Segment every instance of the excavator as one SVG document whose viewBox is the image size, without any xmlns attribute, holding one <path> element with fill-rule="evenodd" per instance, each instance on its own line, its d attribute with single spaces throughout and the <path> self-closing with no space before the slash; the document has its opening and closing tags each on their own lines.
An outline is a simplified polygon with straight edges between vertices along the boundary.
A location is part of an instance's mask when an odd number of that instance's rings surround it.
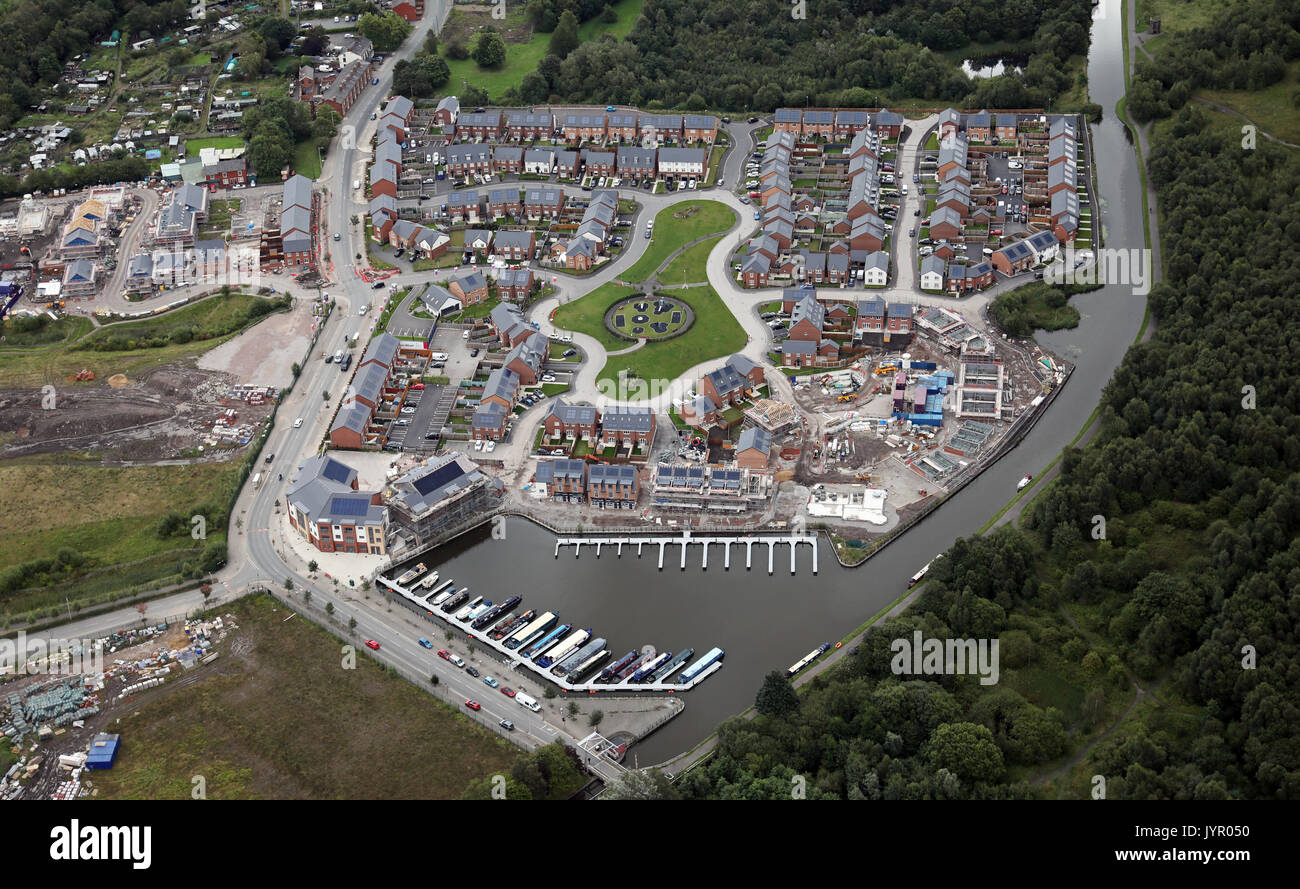
<svg viewBox="0 0 1300 889">
<path fill-rule="evenodd" d="M 94 372 L 87 369 L 83 369 L 76 374 L 68 376 L 67 381 L 71 382 L 92 381 L 96 378 Z"/>
</svg>

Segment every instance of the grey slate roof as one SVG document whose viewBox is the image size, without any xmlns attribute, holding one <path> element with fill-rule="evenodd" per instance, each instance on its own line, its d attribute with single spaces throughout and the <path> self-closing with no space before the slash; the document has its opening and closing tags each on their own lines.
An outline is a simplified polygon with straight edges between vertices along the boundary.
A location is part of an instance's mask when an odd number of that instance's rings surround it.
<svg viewBox="0 0 1300 889">
<path fill-rule="evenodd" d="M 771 437 L 769 433 L 759 427 L 749 427 L 742 431 L 737 443 L 736 450 L 737 454 L 746 450 L 753 449 L 760 451 L 766 456 L 771 449 Z"/>
<path fill-rule="evenodd" d="M 653 426 L 654 418 L 653 411 L 649 408 L 624 405 L 609 405 L 603 412 L 601 424 L 604 432 L 641 432 L 648 433 Z"/>
</svg>

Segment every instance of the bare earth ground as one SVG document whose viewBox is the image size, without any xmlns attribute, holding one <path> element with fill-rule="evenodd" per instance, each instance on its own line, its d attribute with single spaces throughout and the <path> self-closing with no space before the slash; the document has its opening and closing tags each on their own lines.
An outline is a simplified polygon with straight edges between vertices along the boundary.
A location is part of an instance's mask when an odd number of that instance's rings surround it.
<svg viewBox="0 0 1300 889">
<path fill-rule="evenodd" d="M 239 423 L 260 424 L 270 411 L 270 404 L 254 406 L 229 398 L 231 387 L 238 382 L 229 375 L 173 365 L 150 370 L 143 378 L 115 387 L 102 382 L 69 384 L 55 389 L 54 409 L 43 409 L 43 393 L 36 389 L 0 390 L 0 458 L 79 451 L 97 453 L 105 463 L 140 463 L 175 459 L 201 444 L 200 436 L 224 410 L 234 407 Z M 209 449 L 208 460 L 228 457 L 229 449 Z"/>
<path fill-rule="evenodd" d="M 293 382 L 292 363 L 302 362 L 307 351 L 312 331 L 312 318 L 310 300 L 297 300 L 291 312 L 271 315 L 250 329 L 201 356 L 198 362 L 199 368 L 230 373 L 245 385 L 268 386 L 283 389 Z"/>
</svg>

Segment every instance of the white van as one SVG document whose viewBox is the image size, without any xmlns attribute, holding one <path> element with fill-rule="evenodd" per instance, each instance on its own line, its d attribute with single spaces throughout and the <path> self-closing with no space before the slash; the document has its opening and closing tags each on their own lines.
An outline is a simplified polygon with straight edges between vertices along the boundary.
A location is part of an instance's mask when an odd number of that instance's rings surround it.
<svg viewBox="0 0 1300 889">
<path fill-rule="evenodd" d="M 519 705 L 535 713 L 540 712 L 541 707 L 535 699 L 528 695 L 522 692 L 517 692 L 515 699 Z"/>
<path fill-rule="evenodd" d="M 466 662 L 456 654 L 450 654 L 447 659 L 451 663 L 459 668 L 464 668 Z"/>
<path fill-rule="evenodd" d="M 448 357 L 447 353 L 443 352 L 432 352 L 430 356 L 431 360 L 436 361 L 447 361 Z"/>
</svg>

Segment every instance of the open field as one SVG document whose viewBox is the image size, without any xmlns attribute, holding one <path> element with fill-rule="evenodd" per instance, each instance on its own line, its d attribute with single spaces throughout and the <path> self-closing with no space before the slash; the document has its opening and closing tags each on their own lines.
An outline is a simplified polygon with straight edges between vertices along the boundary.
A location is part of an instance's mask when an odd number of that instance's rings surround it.
<svg viewBox="0 0 1300 889">
<path fill-rule="evenodd" d="M 1295 144 L 1300 144 L 1300 115 L 1297 111 L 1294 98 L 1300 91 L 1300 62 L 1292 62 L 1287 65 L 1287 75 L 1277 83 L 1266 88 L 1254 91 L 1222 90 L 1201 90 L 1196 94 L 1209 101 L 1235 110 L 1273 136 Z"/>
<path fill-rule="evenodd" d="M 197 562 L 205 546 L 225 548 L 225 531 L 216 530 L 218 510 L 223 510 L 239 478 L 239 461 L 162 466 L 108 467 L 97 465 L 97 458 L 66 454 L 0 461 L 0 485 L 6 492 L 8 507 L 0 513 L 0 581 L 8 591 L 0 593 L 0 623 L 34 609 L 51 608 L 58 611 L 92 601 L 105 601 L 113 591 L 176 573 L 185 561 Z M 159 536 L 159 522 L 167 512 L 205 516 L 210 530 L 204 542 L 190 538 L 188 520 L 179 534 Z M 80 563 L 77 570 L 20 568 L 39 558 L 64 560 L 63 554 L 73 554 Z M 77 580 L 75 576 L 115 566 L 127 567 Z"/>
<path fill-rule="evenodd" d="M 47 383 L 61 385 L 83 368 L 92 371 L 98 381 L 120 372 L 134 379 L 149 370 L 170 364 L 186 363 L 264 317 L 265 311 L 251 317 L 249 311 L 256 304 L 271 305 L 267 299 L 234 293 L 230 297 L 217 297 L 148 319 L 105 325 L 69 346 L 70 338 L 82 330 L 83 319 L 71 320 L 62 328 L 66 335 L 61 339 L 43 347 L 21 348 L 6 343 L 0 346 L 0 387 L 38 387 Z"/>
<path fill-rule="evenodd" d="M 744 347 L 747 341 L 746 334 L 722 301 L 709 286 L 672 290 L 669 295 L 687 301 L 695 312 L 695 322 L 685 334 L 665 342 L 650 342 L 633 353 L 609 357 L 598 379 L 616 379 L 619 372 L 626 369 L 645 380 L 659 379 L 672 380 L 697 363 L 730 354 Z"/>
<path fill-rule="evenodd" d="M 670 255 L 688 243 L 703 236 L 727 231 L 735 222 L 735 213 L 720 202 L 697 200 L 673 205 L 659 212 L 655 219 L 654 236 L 649 247 L 639 260 L 621 276 L 622 280 L 637 283 L 647 280 Z"/>
<path fill-rule="evenodd" d="M 440 41 L 443 47 L 454 39 L 461 39 L 472 53 L 474 46 L 473 36 L 481 25 L 492 24 L 501 34 L 506 46 L 506 62 L 498 69 L 481 69 L 472 57 L 462 60 L 453 60 L 444 56 L 451 74 L 446 89 L 453 94 L 459 89 L 462 81 L 485 90 L 493 100 L 498 100 L 507 89 L 519 87 L 525 74 L 536 70 L 538 63 L 548 52 L 551 35 L 533 32 L 526 20 L 522 6 L 511 8 L 504 19 L 493 19 L 488 5 L 470 7 L 458 6 L 449 16 Z M 579 40 L 586 42 L 607 33 L 621 39 L 630 31 L 645 0 L 622 0 L 611 5 L 618 17 L 615 23 L 602 23 L 598 17 L 580 25 Z"/>
<path fill-rule="evenodd" d="M 304 619 L 287 620 L 284 607 L 267 596 L 244 598 L 231 607 L 239 627 L 225 641 L 223 657 L 211 666 L 211 673 L 192 686 L 150 698 L 123 720 L 124 748 L 114 768 L 94 777 L 101 798 L 190 799 L 193 775 L 204 775 L 209 799 L 332 799 L 457 798 L 477 776 L 507 772 L 519 753 L 512 744 L 475 725 L 455 709 L 385 671 L 363 653 L 355 656 L 355 669 L 342 668 L 339 640 Z"/>
<path fill-rule="evenodd" d="M 553 322 L 556 327 L 588 334 L 599 341 L 608 350 L 620 350 L 631 346 L 630 342 L 616 336 L 605 327 L 603 319 L 605 313 L 615 302 L 639 292 L 633 288 L 620 286 L 611 282 L 603 285 L 578 299 L 560 306 L 554 313 Z"/>
</svg>

